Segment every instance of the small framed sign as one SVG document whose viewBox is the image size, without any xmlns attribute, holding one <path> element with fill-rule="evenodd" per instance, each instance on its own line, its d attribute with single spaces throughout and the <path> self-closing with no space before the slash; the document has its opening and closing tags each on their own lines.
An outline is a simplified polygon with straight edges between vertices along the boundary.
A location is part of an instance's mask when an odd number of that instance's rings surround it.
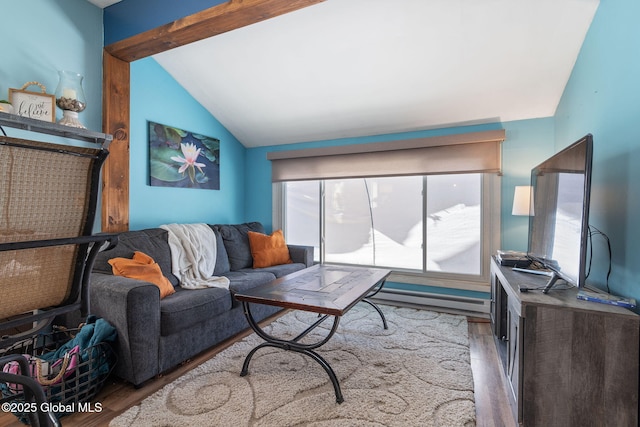
<svg viewBox="0 0 640 427">
<path fill-rule="evenodd" d="M 30 82 L 20 89 L 9 88 L 9 100 L 13 107 L 14 114 L 21 116 L 49 122 L 55 122 L 55 96 L 47 94 L 43 86 L 35 82 Z M 25 88 L 33 83 L 39 85 L 42 89 L 42 93 L 26 91 Z"/>
</svg>

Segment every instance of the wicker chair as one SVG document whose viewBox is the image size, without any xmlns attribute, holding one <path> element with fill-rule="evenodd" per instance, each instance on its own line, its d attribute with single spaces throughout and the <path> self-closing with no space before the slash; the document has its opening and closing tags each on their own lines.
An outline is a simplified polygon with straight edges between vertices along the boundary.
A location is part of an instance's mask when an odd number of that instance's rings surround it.
<svg viewBox="0 0 640 427">
<path fill-rule="evenodd" d="M 87 286 L 93 260 L 100 248 L 116 241 L 113 235 L 91 235 L 96 209 L 100 169 L 109 152 L 103 147 L 89 148 L 19 139 L 0 136 L 0 298 L 0 350 L 50 324 L 56 316 L 80 310 L 82 316 L 86 315 L 89 307 Z"/>
</svg>

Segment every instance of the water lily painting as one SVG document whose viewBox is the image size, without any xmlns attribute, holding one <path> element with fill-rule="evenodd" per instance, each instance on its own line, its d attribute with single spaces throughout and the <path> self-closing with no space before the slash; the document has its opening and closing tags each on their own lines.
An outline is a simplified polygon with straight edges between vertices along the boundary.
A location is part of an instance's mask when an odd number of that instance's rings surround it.
<svg viewBox="0 0 640 427">
<path fill-rule="evenodd" d="M 220 141 L 214 138 L 153 122 L 148 120 L 149 142 L 149 173 L 151 186 L 207 189 L 220 190 Z"/>
</svg>

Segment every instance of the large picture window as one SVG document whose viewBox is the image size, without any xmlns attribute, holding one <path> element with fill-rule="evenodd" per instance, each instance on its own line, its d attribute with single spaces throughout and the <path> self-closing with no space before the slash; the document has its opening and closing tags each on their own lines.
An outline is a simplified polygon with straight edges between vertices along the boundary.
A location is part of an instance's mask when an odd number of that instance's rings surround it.
<svg viewBox="0 0 640 427">
<path fill-rule="evenodd" d="M 485 235 L 490 232 L 483 217 L 483 208 L 488 196 L 484 190 L 482 173 L 466 174 L 358 178 L 284 182 L 282 195 L 283 203 L 283 226 L 288 243 L 314 246 L 316 261 L 321 262 L 385 267 L 398 271 L 423 274 L 481 276 L 483 260 L 486 255 Z"/>
<path fill-rule="evenodd" d="M 384 267 L 392 270 L 391 281 L 406 284 L 428 285 L 486 292 L 489 281 L 489 256 L 499 247 L 500 209 L 501 142 L 505 140 L 505 131 L 500 129 L 483 131 L 347 145 L 340 145 L 292 150 L 277 150 L 267 153 L 267 159 L 271 161 L 274 200 L 273 227 L 283 229 L 288 243 L 314 246 L 316 262 Z"/>
</svg>

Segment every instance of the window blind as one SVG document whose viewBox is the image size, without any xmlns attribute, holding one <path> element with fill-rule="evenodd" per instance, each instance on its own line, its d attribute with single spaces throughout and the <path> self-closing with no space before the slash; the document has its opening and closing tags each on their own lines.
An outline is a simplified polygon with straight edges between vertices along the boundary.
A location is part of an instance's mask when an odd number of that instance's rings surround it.
<svg viewBox="0 0 640 427">
<path fill-rule="evenodd" d="M 377 143 L 272 152 L 267 153 L 267 159 L 272 162 L 272 182 L 325 179 L 357 178 L 368 177 L 465 173 L 501 173 L 501 143 L 505 138 L 505 130 L 489 131 Z"/>
</svg>

